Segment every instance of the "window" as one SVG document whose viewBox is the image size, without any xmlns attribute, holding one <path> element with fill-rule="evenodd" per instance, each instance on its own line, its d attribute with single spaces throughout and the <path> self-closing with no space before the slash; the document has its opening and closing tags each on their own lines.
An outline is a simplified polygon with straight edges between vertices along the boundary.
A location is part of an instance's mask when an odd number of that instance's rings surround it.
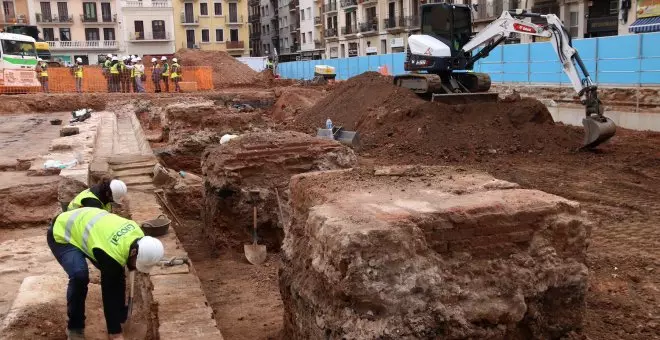
<svg viewBox="0 0 660 340">
<path fill-rule="evenodd" d="M 61 22 L 65 22 L 68 21 L 69 14 L 68 13 L 68 9 L 67 2 L 57 2 L 58 14 Z"/>
<path fill-rule="evenodd" d="M 367 21 L 370 22 L 376 18 L 376 7 L 370 7 L 365 9 L 365 13 Z"/>
<path fill-rule="evenodd" d="M 301 15 L 301 20 L 304 21 L 305 19 L 305 11 L 304 9 L 300 11 Z"/>
<path fill-rule="evenodd" d="M 306 34 L 302 33 L 302 43 L 305 44 L 306 42 L 305 35 Z"/>
<path fill-rule="evenodd" d="M 114 28 L 103 28 L 104 40 L 109 41 L 116 40 Z"/>
<path fill-rule="evenodd" d="M 311 31 L 307 33 L 307 40 L 311 43 L 313 42 L 312 38 L 312 34 Z M 304 37 L 304 32 L 303 35 Z"/>
<path fill-rule="evenodd" d="M 3 39 L 1 42 L 2 49 L 5 54 L 17 55 L 26 56 L 32 56 L 36 57 L 37 56 L 35 47 L 34 43 L 17 41 L 15 40 Z"/>
<path fill-rule="evenodd" d="M 99 30 L 98 28 L 85 28 L 85 36 L 87 41 L 100 41 Z"/>
<path fill-rule="evenodd" d="M 205 16 L 209 15 L 208 14 L 208 4 L 206 3 L 200 3 L 200 15 Z"/>
<path fill-rule="evenodd" d="M 307 11 L 308 18 L 312 19 L 313 15 L 312 14 L 311 7 L 309 7 L 308 6 Z"/>
<path fill-rule="evenodd" d="M 619 0 L 610 0 L 610 7 L 609 5 L 610 10 L 609 11 L 611 15 L 617 15 L 619 11 Z"/>
<path fill-rule="evenodd" d="M 3 12 L 6 18 L 14 18 L 15 16 L 14 3 L 11 1 L 3 1 Z"/>
<path fill-rule="evenodd" d="M 101 4 L 102 16 L 102 21 L 105 22 L 112 22 L 113 20 L 112 16 L 110 3 L 106 2 L 102 2 Z"/>
<path fill-rule="evenodd" d="M 222 14 L 222 3 L 218 2 L 214 3 L 214 15 L 219 16 L 223 15 Z"/>
<path fill-rule="evenodd" d="M 209 29 L 203 29 L 201 30 L 202 36 L 202 42 L 208 42 L 210 41 L 209 34 Z"/>
<path fill-rule="evenodd" d="M 50 2 L 42 2 L 40 3 L 41 11 L 41 15 L 43 20 L 46 21 L 50 21 L 52 17 Z"/>
<path fill-rule="evenodd" d="M 152 29 L 153 39 L 167 39 L 166 35 L 165 24 L 164 20 L 153 20 L 152 23 Z"/>
<path fill-rule="evenodd" d="M 86 21 L 90 21 L 92 22 L 97 21 L 96 3 L 92 2 L 83 2 L 83 13 L 84 11 L 83 20 Z"/>
<path fill-rule="evenodd" d="M 60 28 L 59 30 L 60 36 L 59 40 L 62 41 L 71 41 L 71 33 L 69 28 Z"/>
<path fill-rule="evenodd" d="M 53 41 L 55 40 L 54 35 L 54 28 L 43 28 L 43 37 L 45 41 Z"/>
<path fill-rule="evenodd" d="M 223 29 L 216 29 L 215 32 L 216 36 L 216 40 L 217 42 L 221 42 L 224 41 L 224 33 Z"/>
<path fill-rule="evenodd" d="M 238 17 L 237 4 L 236 2 L 233 2 L 229 3 L 229 22 L 235 23 L 238 22 Z"/>
<path fill-rule="evenodd" d="M 577 37 L 578 33 L 578 12 L 570 12 L 569 23 L 569 32 L 571 37 Z"/>
<path fill-rule="evenodd" d="M 239 39 L 238 29 L 230 29 L 230 41 L 238 41 Z"/>
</svg>

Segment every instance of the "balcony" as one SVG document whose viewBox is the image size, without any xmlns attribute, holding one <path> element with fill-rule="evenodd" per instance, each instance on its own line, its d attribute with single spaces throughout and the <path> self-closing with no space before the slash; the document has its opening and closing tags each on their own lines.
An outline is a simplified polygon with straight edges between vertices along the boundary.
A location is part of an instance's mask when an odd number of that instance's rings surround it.
<svg viewBox="0 0 660 340">
<path fill-rule="evenodd" d="M 185 15 L 187 14 L 181 14 L 180 18 L 181 22 L 182 25 L 186 25 L 193 26 L 199 25 L 199 17 L 195 15 L 189 15 L 191 14 Z"/>
<path fill-rule="evenodd" d="M 172 41 L 172 37 L 170 32 L 130 32 L 129 35 L 128 40 L 132 42 L 155 42 Z"/>
<path fill-rule="evenodd" d="M 242 41 L 227 41 L 226 44 L 226 49 L 229 50 L 243 50 L 244 48 L 244 42 Z"/>
<path fill-rule="evenodd" d="M 301 28 L 297 25 L 293 24 L 289 26 L 289 31 L 292 33 L 297 31 Z"/>
<path fill-rule="evenodd" d="M 42 24 L 64 24 L 69 25 L 73 23 L 73 16 L 70 15 L 66 16 L 54 15 L 56 16 L 45 16 L 37 12 L 36 17 L 36 22 Z"/>
<path fill-rule="evenodd" d="M 252 14 L 248 16 L 249 23 L 250 22 L 259 22 L 261 17 L 260 16 L 259 14 Z"/>
<path fill-rule="evenodd" d="M 320 16 L 316 16 L 315 18 L 314 16 L 314 23 L 317 27 L 318 26 L 322 25 L 322 18 Z"/>
<path fill-rule="evenodd" d="M 80 17 L 82 22 L 86 24 L 116 24 L 117 22 L 117 14 L 106 16 L 99 17 L 97 16 L 91 17 L 93 16 L 86 16 L 85 14 L 81 14 Z"/>
<path fill-rule="evenodd" d="M 359 29 L 360 33 L 364 33 L 366 35 L 373 33 L 377 33 L 378 31 L 378 19 L 379 18 L 375 17 L 371 19 L 370 19 L 365 22 L 359 24 Z"/>
<path fill-rule="evenodd" d="M 226 24 L 231 25 L 240 25 L 244 23 L 243 18 L 243 16 L 233 15 L 229 15 L 226 20 Z"/>
<path fill-rule="evenodd" d="M 172 8 L 172 4 L 170 0 L 125 0 L 121 2 L 122 8 Z"/>
<path fill-rule="evenodd" d="M 295 8 L 299 6 L 299 0 L 291 0 L 288 5 L 289 11 L 294 11 L 297 9 Z"/>
<path fill-rule="evenodd" d="M 350 8 L 358 6 L 357 5 L 357 0 L 341 0 L 340 3 L 342 9 L 346 9 Z"/>
<path fill-rule="evenodd" d="M 314 40 L 314 43 L 315 49 L 322 49 L 323 46 L 322 41 L 318 40 Z"/>
<path fill-rule="evenodd" d="M 366 5 L 371 3 L 375 3 L 374 4 L 378 2 L 378 0 L 358 0 L 358 3 L 361 4 Z"/>
<path fill-rule="evenodd" d="M 479 22 L 491 21 L 500 16 L 504 10 L 510 10 L 517 9 L 520 4 L 520 0 L 480 0 L 474 5 L 477 5 L 477 11 L 473 13 L 474 21 Z"/>
<path fill-rule="evenodd" d="M 419 29 L 420 25 L 420 20 L 419 16 L 408 16 L 406 17 L 405 18 L 405 25 L 404 25 L 406 29 L 414 30 L 415 29 Z"/>
<path fill-rule="evenodd" d="M 249 6 L 258 6 L 260 5 L 260 1 L 258 0 L 249 0 L 248 2 Z"/>
<path fill-rule="evenodd" d="M 324 38 L 327 39 L 337 39 L 337 30 L 334 28 L 329 28 L 324 30 Z"/>
<path fill-rule="evenodd" d="M 119 42 L 115 40 L 106 40 L 102 41 L 96 40 L 94 41 L 48 41 L 49 47 L 52 51 L 58 51 L 100 50 L 119 50 Z"/>
<path fill-rule="evenodd" d="M 337 5 L 336 1 L 334 1 L 324 4 L 324 10 L 325 14 L 330 14 L 336 12 L 337 12 Z"/>
<path fill-rule="evenodd" d="M 344 35 L 354 35 L 358 33 L 358 29 L 357 25 L 350 25 L 348 26 L 343 26 L 341 29 L 341 34 Z"/>
</svg>

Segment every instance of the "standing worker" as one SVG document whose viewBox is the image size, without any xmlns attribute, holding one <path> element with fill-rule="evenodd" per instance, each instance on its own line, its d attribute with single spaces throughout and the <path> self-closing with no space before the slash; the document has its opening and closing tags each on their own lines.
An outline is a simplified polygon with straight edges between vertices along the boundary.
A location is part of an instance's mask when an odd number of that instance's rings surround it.
<svg viewBox="0 0 660 340">
<path fill-rule="evenodd" d="M 42 90 L 45 94 L 49 92 L 48 79 L 48 74 L 47 70 L 48 66 L 47 63 L 40 58 L 38 58 L 38 64 L 36 68 L 38 79 L 41 84 Z"/>
<path fill-rule="evenodd" d="M 130 91 L 129 80 L 130 82 L 130 74 L 131 70 L 126 67 L 127 58 L 126 56 L 122 56 L 120 63 L 120 82 L 121 92 L 124 93 L 129 93 Z"/>
<path fill-rule="evenodd" d="M 161 72 L 163 83 L 164 81 L 164 88 L 165 92 L 169 92 L 169 85 L 170 67 L 168 63 L 167 64 L 167 59 L 166 55 L 161 57 L 162 67 L 162 74 Z"/>
<path fill-rule="evenodd" d="M 87 207 L 61 213 L 54 220 L 47 232 L 47 242 L 53 254 L 68 275 L 69 280 L 66 294 L 68 323 L 66 332 L 69 340 L 84 340 L 85 314 L 85 302 L 88 290 L 89 274 L 86 260 L 88 259 L 101 271 L 101 287 L 103 306 L 107 329 L 110 339 L 123 339 L 121 324 L 128 320 L 128 306 L 125 306 L 125 291 L 126 287 L 125 266 L 130 271 L 136 270 L 148 274 L 153 267 L 159 263 L 164 254 L 163 245 L 158 239 L 145 235 L 137 223 L 101 209 Z"/>
<path fill-rule="evenodd" d="M 130 75 L 131 81 L 131 85 L 134 93 L 138 93 L 137 86 L 135 75 L 135 71 L 134 67 L 136 63 L 136 57 L 130 54 L 129 59 L 131 66 L 131 71 Z"/>
<path fill-rule="evenodd" d="M 117 56 L 113 56 L 110 68 L 111 88 L 111 92 L 119 92 L 120 82 L 120 72 L 119 74 L 120 68 L 119 59 Z"/>
<path fill-rule="evenodd" d="M 73 67 L 74 76 L 75 80 L 76 92 L 78 93 L 82 93 L 83 91 L 83 69 L 82 60 L 81 58 L 77 58 Z"/>
<path fill-rule="evenodd" d="M 127 186 L 122 180 L 103 178 L 100 183 L 94 185 L 78 194 L 66 207 L 63 207 L 63 211 L 73 210 L 83 207 L 93 207 L 103 209 L 111 213 L 111 203 L 119 203 L 123 197 L 127 194 Z"/>
<path fill-rule="evenodd" d="M 155 93 L 160 93 L 161 91 L 160 83 L 162 70 L 162 67 L 158 60 L 155 57 L 151 59 L 152 65 L 152 73 L 151 75 L 152 81 L 154 85 L 154 89 Z"/>
<path fill-rule="evenodd" d="M 138 57 L 133 60 L 134 65 L 132 65 L 132 69 L 135 81 L 136 88 L 136 92 L 141 93 L 145 92 L 143 81 L 146 80 L 144 65 L 143 65 L 140 57 Z"/>
<path fill-rule="evenodd" d="M 112 54 L 107 54 L 106 58 L 103 64 L 103 69 L 102 67 L 104 77 L 106 78 L 107 84 L 107 92 L 111 92 L 111 81 L 110 70 L 112 59 Z"/>
<path fill-rule="evenodd" d="M 179 82 L 181 79 L 181 73 L 182 75 L 181 67 L 178 63 L 177 57 L 172 59 L 171 71 L 171 75 L 170 75 L 175 85 L 175 92 L 181 92 L 180 85 L 179 87 Z"/>
</svg>

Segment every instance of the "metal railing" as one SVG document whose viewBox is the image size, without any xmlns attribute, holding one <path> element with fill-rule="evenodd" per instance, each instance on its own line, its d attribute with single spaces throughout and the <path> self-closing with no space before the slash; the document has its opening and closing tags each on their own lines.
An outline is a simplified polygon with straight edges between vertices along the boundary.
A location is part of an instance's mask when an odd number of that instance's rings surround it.
<svg viewBox="0 0 660 340">
<path fill-rule="evenodd" d="M 334 28 L 328 28 L 324 30 L 324 37 L 326 38 L 337 37 L 337 30 Z"/>
<path fill-rule="evenodd" d="M 331 1 L 331 2 L 324 4 L 324 11 L 325 13 L 336 12 L 337 10 L 337 5 L 336 1 Z"/>
<path fill-rule="evenodd" d="M 227 18 L 227 23 L 232 24 L 242 24 L 243 22 L 243 16 L 235 15 L 229 15 Z"/>
<path fill-rule="evenodd" d="M 405 27 L 408 28 L 419 28 L 420 26 L 420 20 L 419 16 L 409 16 L 405 17 Z"/>
<path fill-rule="evenodd" d="M 137 41 L 145 41 L 166 40 L 171 40 L 171 32 L 132 32 L 129 36 L 128 40 Z"/>
<path fill-rule="evenodd" d="M 345 26 L 341 27 L 341 33 L 342 35 L 346 35 L 357 34 L 358 32 L 358 26 L 356 25 L 348 25 L 350 26 Z"/>
<path fill-rule="evenodd" d="M 252 14 L 248 16 L 248 20 L 251 22 L 260 21 L 261 16 L 258 14 Z"/>
<path fill-rule="evenodd" d="M 322 23 L 322 18 L 320 16 L 316 16 L 315 15 L 314 20 L 315 25 L 321 25 Z"/>
<path fill-rule="evenodd" d="M 294 11 L 296 7 L 300 6 L 298 0 L 291 0 L 288 5 L 288 7 L 290 11 Z"/>
<path fill-rule="evenodd" d="M 170 0 L 123 0 L 122 3 L 122 7 L 127 8 L 169 8 L 173 6 Z"/>
<path fill-rule="evenodd" d="M 184 24 L 199 24 L 199 16 L 193 15 L 188 14 L 188 15 L 182 13 L 180 17 L 181 23 Z"/>
<path fill-rule="evenodd" d="M 65 16 L 59 15 L 49 16 L 45 16 L 39 13 L 36 13 L 36 19 L 37 23 L 73 23 L 73 16 L 71 15 Z"/>
<path fill-rule="evenodd" d="M 117 14 L 106 16 L 100 16 L 102 17 L 94 16 L 88 16 L 84 14 L 81 14 L 80 17 L 82 22 L 85 23 L 100 23 L 98 22 L 107 23 L 116 23 L 117 21 Z M 98 20 L 101 19 L 100 21 Z"/>
<path fill-rule="evenodd" d="M 478 0 L 476 8 L 476 12 L 473 13 L 474 20 L 488 20 L 493 19 L 500 16 L 504 10 L 510 10 L 517 9 L 520 5 L 520 0 Z"/>
<path fill-rule="evenodd" d="M 292 32 L 296 31 L 300 29 L 300 26 L 295 24 L 293 24 L 289 26 L 290 33 L 291 32 Z"/>
<path fill-rule="evenodd" d="M 403 16 L 400 16 L 396 17 L 390 17 L 383 20 L 385 30 L 386 29 L 401 28 L 405 27 L 406 22 L 404 17 Z"/>
<path fill-rule="evenodd" d="M 243 49 L 244 47 L 244 42 L 242 41 L 227 41 L 226 44 L 226 48 L 229 49 Z"/>
<path fill-rule="evenodd" d="M 314 40 L 315 49 L 319 49 L 323 47 L 322 41 L 318 40 Z"/>
<path fill-rule="evenodd" d="M 99 50 L 113 50 L 119 48 L 119 42 L 116 40 L 90 40 L 88 41 L 48 41 L 50 49 L 55 50 L 82 50 L 86 49 Z"/>
<path fill-rule="evenodd" d="M 113 14 L 115 15 L 103 16 L 101 17 L 102 21 L 102 22 L 107 23 L 116 23 L 117 21 L 117 14 Z"/>
<path fill-rule="evenodd" d="M 357 6 L 357 0 L 340 0 L 341 9 L 342 8 L 347 8 Z"/>
<path fill-rule="evenodd" d="M 359 31 L 363 33 L 367 32 L 371 32 L 378 31 L 378 19 L 379 18 L 375 17 L 373 18 L 368 20 L 368 21 L 360 23 L 359 26 Z"/>
</svg>

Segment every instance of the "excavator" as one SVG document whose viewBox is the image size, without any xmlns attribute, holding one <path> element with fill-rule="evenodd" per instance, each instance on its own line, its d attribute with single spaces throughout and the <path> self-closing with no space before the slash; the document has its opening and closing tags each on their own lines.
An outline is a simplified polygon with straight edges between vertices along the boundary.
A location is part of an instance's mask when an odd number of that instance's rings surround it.
<svg viewBox="0 0 660 340">
<path fill-rule="evenodd" d="M 472 35 L 472 16 L 473 6 L 447 3 L 432 3 L 420 6 L 421 24 L 421 33 L 409 36 L 406 58 L 404 68 L 408 73 L 394 76 L 394 84 L 411 90 L 434 101 L 441 101 L 452 104 L 459 102 L 497 101 L 497 93 L 489 93 L 491 82 L 490 75 L 472 71 L 474 64 L 479 60 L 488 56 L 493 49 L 515 33 L 549 38 L 566 74 L 585 108 L 585 116 L 582 121 L 585 133 L 582 149 L 591 149 L 610 139 L 616 133 L 616 126 L 611 119 L 604 116 L 604 107 L 598 97 L 597 87 L 591 79 L 589 73 L 577 51 L 573 48 L 571 38 L 558 17 L 553 14 L 538 14 L 519 9 L 504 12 L 479 33 Z M 544 26 L 525 21 L 526 17 L 544 21 Z"/>
</svg>

